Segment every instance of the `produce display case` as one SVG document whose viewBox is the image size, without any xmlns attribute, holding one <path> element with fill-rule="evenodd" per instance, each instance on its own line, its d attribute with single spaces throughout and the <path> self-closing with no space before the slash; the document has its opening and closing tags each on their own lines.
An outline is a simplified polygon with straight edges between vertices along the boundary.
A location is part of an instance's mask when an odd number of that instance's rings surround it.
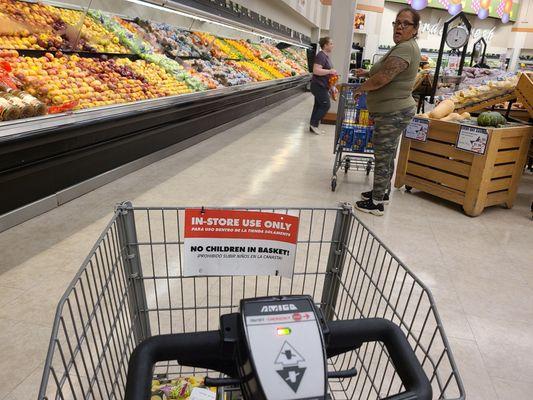
<svg viewBox="0 0 533 400">
<path fill-rule="evenodd" d="M 202 133 L 254 115 L 262 109 L 279 103 L 304 91 L 309 79 L 305 46 L 295 45 L 279 50 L 274 39 L 261 38 L 245 32 L 181 16 L 161 6 L 156 10 L 141 3 L 92 1 L 89 9 L 85 0 L 67 0 L 77 4 L 30 2 L 14 0 L 0 0 L 0 22 L 5 28 L 0 33 L 0 184 L 5 195 L 0 203 L 0 231 L 3 227 L 2 218 L 28 204 L 56 197 L 50 204 L 61 204 L 57 197 L 63 191 L 168 147 L 201 140 Z"/>
<path fill-rule="evenodd" d="M 2 91 L 19 90 L 27 92 L 23 100 L 35 98 L 34 103 L 41 102 L 46 106 L 39 109 L 51 113 L 97 107 L 202 91 L 244 83 L 278 79 L 307 74 L 305 66 L 298 64 L 288 52 L 283 52 L 268 44 L 251 43 L 233 38 L 218 37 L 209 33 L 183 29 L 166 23 L 137 18 L 127 18 L 93 9 L 72 9 L 44 4 L 13 0 L 0 0 L 2 7 L 0 18 L 8 27 L 0 33 L 0 58 L 3 80 Z M 14 105 L 10 96 L 2 107 L 8 111 L 0 116 L 4 120 L 32 116 L 30 112 L 15 112 L 25 106 L 18 100 Z M 206 65 L 184 62 L 191 59 L 200 59 L 212 62 Z M 272 48 L 277 51 L 272 56 Z"/>
<path fill-rule="evenodd" d="M 398 189 L 404 185 L 408 189 L 414 188 L 461 205 L 466 214 L 473 217 L 481 214 L 485 207 L 502 204 L 509 208 L 513 206 L 519 181 L 523 172 L 533 128 L 527 125 L 511 124 L 501 128 L 487 128 L 488 136 L 484 154 L 477 154 L 459 149 L 457 146 L 462 124 L 430 119 L 426 142 L 402 138 L 395 185 Z"/>
</svg>

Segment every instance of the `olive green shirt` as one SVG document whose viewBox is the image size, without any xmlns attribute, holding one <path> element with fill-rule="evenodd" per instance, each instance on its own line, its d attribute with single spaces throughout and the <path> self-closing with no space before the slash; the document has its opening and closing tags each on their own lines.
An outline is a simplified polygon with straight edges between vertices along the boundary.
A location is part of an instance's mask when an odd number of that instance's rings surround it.
<svg viewBox="0 0 533 400">
<path fill-rule="evenodd" d="M 401 58 L 409 64 L 408 68 L 400 73 L 388 84 L 377 90 L 368 92 L 367 101 L 368 110 L 372 113 L 387 113 L 400 111 L 416 105 L 416 103 L 412 96 L 412 92 L 418 71 L 421 58 L 420 50 L 417 43 L 414 39 L 410 39 L 395 46 L 379 61 L 370 69 L 369 76 L 375 75 L 384 65 L 387 58 L 392 56 Z"/>
</svg>

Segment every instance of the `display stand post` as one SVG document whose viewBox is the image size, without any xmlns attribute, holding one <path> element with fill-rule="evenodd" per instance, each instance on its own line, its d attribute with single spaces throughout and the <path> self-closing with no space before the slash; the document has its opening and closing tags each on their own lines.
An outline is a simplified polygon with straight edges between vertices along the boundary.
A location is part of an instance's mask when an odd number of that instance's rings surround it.
<svg viewBox="0 0 533 400">
<path fill-rule="evenodd" d="M 482 37 L 474 44 L 472 53 L 471 55 L 470 64 L 471 68 L 474 64 L 474 55 L 476 54 L 476 50 L 477 46 L 482 47 L 481 56 L 481 64 L 485 64 L 485 59 L 487 47 L 487 43 L 485 39 Z"/>
<path fill-rule="evenodd" d="M 461 12 L 448 20 L 444 24 L 440 47 L 437 61 L 435 71 L 433 83 L 433 88 L 432 93 L 430 99 L 430 103 L 434 103 L 436 92 L 438 88 L 438 83 L 440 74 L 440 70 L 442 66 L 443 57 L 444 53 L 444 49 L 446 42 L 446 38 L 451 24 L 459 18 L 470 34 L 471 30 L 471 25 L 463 12 Z M 466 43 L 462 49 L 460 62 L 458 70 L 458 76 L 462 75 L 463 68 L 467 50 L 468 43 Z"/>
</svg>

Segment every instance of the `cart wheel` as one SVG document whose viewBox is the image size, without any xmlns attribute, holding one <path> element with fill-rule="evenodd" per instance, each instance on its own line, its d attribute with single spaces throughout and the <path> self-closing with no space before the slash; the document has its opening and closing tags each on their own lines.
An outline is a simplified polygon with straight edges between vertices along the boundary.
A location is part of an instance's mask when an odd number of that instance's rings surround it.
<svg viewBox="0 0 533 400">
<path fill-rule="evenodd" d="M 405 188 L 406 192 L 410 193 L 412 189 L 412 187 L 407 185 L 405 185 Z"/>
<path fill-rule="evenodd" d="M 350 160 L 351 159 L 346 159 L 345 164 L 344 170 L 345 174 L 347 174 L 349 170 L 351 165 Z"/>
<path fill-rule="evenodd" d="M 337 178 L 335 177 L 333 177 L 331 183 L 331 189 L 334 193 L 335 192 L 337 184 Z"/>
<path fill-rule="evenodd" d="M 367 163 L 366 170 L 366 175 L 368 176 L 372 170 L 372 161 L 368 161 Z"/>
</svg>

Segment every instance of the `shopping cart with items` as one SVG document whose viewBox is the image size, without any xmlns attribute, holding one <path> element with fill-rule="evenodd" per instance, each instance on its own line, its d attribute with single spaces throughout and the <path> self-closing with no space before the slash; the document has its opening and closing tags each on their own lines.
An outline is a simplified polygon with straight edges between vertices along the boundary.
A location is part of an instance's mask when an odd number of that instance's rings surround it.
<svg viewBox="0 0 533 400">
<path fill-rule="evenodd" d="M 368 176 L 373 168 L 373 148 L 372 139 L 374 127 L 366 105 L 366 94 L 355 95 L 355 90 L 361 85 L 358 83 L 346 83 L 339 86 L 340 89 L 334 141 L 334 152 L 335 156 L 331 186 L 332 191 L 335 191 L 337 186 L 337 174 L 339 169 L 343 169 L 346 174 L 350 169 L 358 170 L 365 170 Z"/>
<path fill-rule="evenodd" d="M 356 216 L 349 205 L 332 208 L 301 208 L 239 209 L 296 216 L 299 221 L 293 276 L 183 276 L 185 208 L 134 207 L 128 202 L 119 206 L 59 303 L 38 399 L 225 399 L 464 399 L 464 389 L 431 294 L 427 289 Z"/>
</svg>

